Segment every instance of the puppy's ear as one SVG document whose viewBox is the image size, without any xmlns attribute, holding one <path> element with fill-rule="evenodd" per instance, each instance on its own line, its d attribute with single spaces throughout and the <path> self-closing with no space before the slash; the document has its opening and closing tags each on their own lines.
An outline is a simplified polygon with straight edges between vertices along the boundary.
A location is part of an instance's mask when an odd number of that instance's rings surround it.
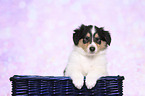
<svg viewBox="0 0 145 96">
<path fill-rule="evenodd" d="M 103 31 L 105 41 L 106 41 L 109 46 L 110 46 L 111 41 L 111 37 L 109 32 L 107 31 Z"/>
<path fill-rule="evenodd" d="M 75 33 L 73 33 L 73 40 L 75 45 L 78 45 L 79 40 L 78 35 L 79 35 L 77 31 L 79 30 L 75 30 L 74 29 Z"/>
<path fill-rule="evenodd" d="M 78 43 L 81 37 L 81 32 L 83 32 L 85 25 L 83 23 L 79 28 L 74 30 L 75 33 L 73 33 L 73 40 L 75 45 L 78 45 Z"/>
</svg>

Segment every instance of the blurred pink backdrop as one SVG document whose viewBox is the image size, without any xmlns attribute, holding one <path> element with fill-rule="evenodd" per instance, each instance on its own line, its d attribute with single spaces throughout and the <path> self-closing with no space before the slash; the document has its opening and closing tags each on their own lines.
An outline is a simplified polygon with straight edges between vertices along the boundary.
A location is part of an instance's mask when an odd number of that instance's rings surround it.
<svg viewBox="0 0 145 96">
<path fill-rule="evenodd" d="M 8 79 L 14 75 L 31 75 L 54 76 L 63 75 L 63 71 L 67 63 L 68 57 L 72 49 L 73 44 L 72 37 L 73 30 L 82 24 L 82 23 L 87 25 L 90 24 L 96 25 L 100 27 L 104 27 L 104 29 L 110 31 L 112 37 L 112 41 L 111 45 L 108 49 L 107 57 L 108 59 L 108 69 L 109 75 L 118 75 L 125 76 L 124 85 L 124 96 L 145 96 L 145 45 L 145 1 L 143 0 L 0 0 L 0 96 L 11 96 L 11 83 Z"/>
</svg>

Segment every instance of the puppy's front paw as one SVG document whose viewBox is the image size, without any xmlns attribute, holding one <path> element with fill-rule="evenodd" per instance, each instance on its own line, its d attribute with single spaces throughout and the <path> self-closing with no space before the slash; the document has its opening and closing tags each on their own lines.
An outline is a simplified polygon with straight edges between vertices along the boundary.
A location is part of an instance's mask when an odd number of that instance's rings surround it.
<svg viewBox="0 0 145 96">
<path fill-rule="evenodd" d="M 88 89 L 92 89 L 95 85 L 97 80 L 98 79 L 94 78 L 88 76 L 87 75 L 86 80 L 85 82 Z"/>
<path fill-rule="evenodd" d="M 73 84 L 74 84 L 76 88 L 81 89 L 84 83 L 84 78 L 82 77 L 77 78 L 79 77 L 73 79 Z"/>
</svg>

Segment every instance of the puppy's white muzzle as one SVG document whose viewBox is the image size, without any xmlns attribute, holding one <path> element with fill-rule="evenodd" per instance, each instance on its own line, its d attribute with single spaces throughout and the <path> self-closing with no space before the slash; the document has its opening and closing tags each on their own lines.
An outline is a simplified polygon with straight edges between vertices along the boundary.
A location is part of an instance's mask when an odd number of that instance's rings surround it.
<svg viewBox="0 0 145 96">
<path fill-rule="evenodd" d="M 95 54 L 96 53 L 98 49 L 95 43 L 93 41 L 88 47 L 87 52 L 90 54 Z"/>
</svg>

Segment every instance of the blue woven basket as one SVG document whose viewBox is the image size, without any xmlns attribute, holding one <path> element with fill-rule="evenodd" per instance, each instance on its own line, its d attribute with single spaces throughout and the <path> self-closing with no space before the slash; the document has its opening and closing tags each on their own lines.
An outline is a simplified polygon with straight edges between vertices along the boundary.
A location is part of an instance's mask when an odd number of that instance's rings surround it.
<svg viewBox="0 0 145 96">
<path fill-rule="evenodd" d="M 11 76 L 10 81 L 12 81 L 12 95 L 15 96 L 122 96 L 122 82 L 124 79 L 124 77 L 122 76 L 111 76 L 101 77 L 97 82 L 94 88 L 90 89 L 87 89 L 86 85 L 84 84 L 83 88 L 80 90 L 76 89 L 72 83 L 72 80 L 68 77 L 60 77 L 42 76 L 26 76 L 16 75 L 12 77 Z"/>
</svg>

